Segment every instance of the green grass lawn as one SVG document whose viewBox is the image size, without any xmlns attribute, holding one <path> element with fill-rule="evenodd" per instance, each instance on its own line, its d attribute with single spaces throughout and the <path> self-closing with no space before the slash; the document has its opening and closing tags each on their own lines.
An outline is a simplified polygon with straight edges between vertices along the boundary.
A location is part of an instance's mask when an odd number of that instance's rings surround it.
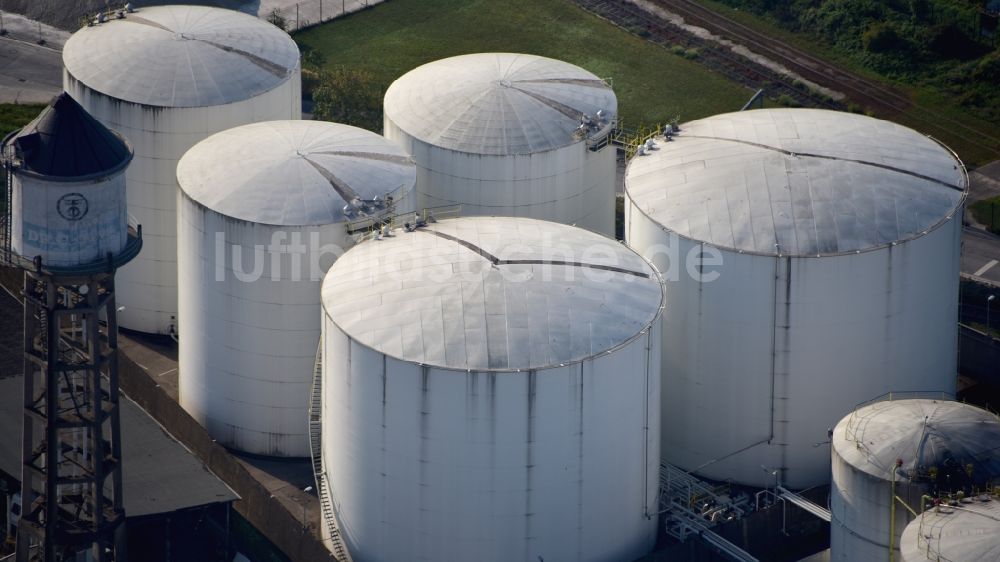
<svg viewBox="0 0 1000 562">
<path fill-rule="evenodd" d="M 321 53 L 325 67 L 344 65 L 364 69 L 374 74 L 384 87 L 412 68 L 440 58 L 475 52 L 501 51 L 530 53 L 563 60 L 580 66 L 601 77 L 611 78 L 619 101 L 619 115 L 628 126 L 664 123 L 677 116 L 686 121 L 718 113 L 738 110 L 753 92 L 683 57 L 651 43 L 585 11 L 568 0 L 390 0 L 371 9 L 315 27 L 294 35 L 304 52 L 310 50 Z"/>
<path fill-rule="evenodd" d="M 1000 234 L 1000 196 L 995 198 L 987 199 L 973 203 L 969 207 L 976 220 L 994 232 Z"/>
<path fill-rule="evenodd" d="M 24 126 L 38 115 L 45 106 L 40 104 L 0 104 L 0 140 L 9 133 Z M 0 196 L 0 213 L 5 212 L 5 200 Z M 0 168 L 0 182 L 6 182 L 5 173 Z"/>
<path fill-rule="evenodd" d="M 0 138 L 4 137 L 10 132 L 23 126 L 29 122 L 37 116 L 45 106 L 41 104 L 0 104 Z"/>
<path fill-rule="evenodd" d="M 929 85 L 918 85 L 890 79 L 858 63 L 856 59 L 804 33 L 793 32 L 783 28 L 775 21 L 765 16 L 759 16 L 744 10 L 735 9 L 716 0 L 697 0 L 702 4 L 739 23 L 787 43 L 863 77 L 891 87 L 909 97 L 911 101 L 922 107 L 912 107 L 901 115 L 885 116 L 899 123 L 939 139 L 953 149 L 970 169 L 1000 158 L 1000 140 L 990 140 L 971 135 L 949 120 L 954 120 L 961 124 L 1000 139 L 997 125 L 984 120 L 974 112 L 960 106 L 948 95 Z"/>
</svg>

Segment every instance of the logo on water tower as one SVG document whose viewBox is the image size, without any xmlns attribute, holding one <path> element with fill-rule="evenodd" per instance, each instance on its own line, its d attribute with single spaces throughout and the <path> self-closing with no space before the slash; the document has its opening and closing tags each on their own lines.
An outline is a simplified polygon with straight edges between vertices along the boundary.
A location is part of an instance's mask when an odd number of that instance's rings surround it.
<svg viewBox="0 0 1000 562">
<path fill-rule="evenodd" d="M 87 200 L 82 194 L 76 193 L 71 193 L 61 196 L 57 203 L 57 210 L 60 216 L 69 221 L 76 221 L 81 219 L 87 214 L 89 205 Z"/>
</svg>

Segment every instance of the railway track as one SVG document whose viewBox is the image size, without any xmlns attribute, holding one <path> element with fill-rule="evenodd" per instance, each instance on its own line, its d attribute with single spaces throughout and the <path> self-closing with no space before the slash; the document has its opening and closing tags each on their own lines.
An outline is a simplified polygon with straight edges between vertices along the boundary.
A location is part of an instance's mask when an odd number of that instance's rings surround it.
<svg viewBox="0 0 1000 562">
<path fill-rule="evenodd" d="M 983 148 L 996 152 L 1000 139 L 926 107 L 915 104 L 903 94 L 893 89 L 843 70 L 802 50 L 772 38 L 704 6 L 693 0 L 651 0 L 656 4 L 683 17 L 687 22 L 744 45 L 753 51 L 778 62 L 804 77 L 821 85 L 842 91 L 855 101 L 887 117 L 915 109 L 909 114 L 937 132 L 959 130 L 967 136 L 971 136 L 978 140 L 967 139 Z"/>
<path fill-rule="evenodd" d="M 642 35 L 649 40 L 667 47 L 678 45 L 688 49 L 698 49 L 698 61 L 725 76 L 752 89 L 765 88 L 769 97 L 776 99 L 786 96 L 804 107 L 823 107 L 833 109 L 844 109 L 844 105 L 805 88 L 796 87 L 784 76 L 732 52 L 729 48 L 712 41 L 700 38 L 638 7 L 627 0 L 573 0 L 581 7 L 630 32 Z"/>
<path fill-rule="evenodd" d="M 825 87 L 845 93 L 851 101 L 874 111 L 884 117 L 891 117 L 906 112 L 907 116 L 920 122 L 927 132 L 937 135 L 959 133 L 968 142 L 996 154 L 1000 154 L 1000 138 L 989 134 L 912 101 L 906 95 L 884 85 L 843 70 L 806 52 L 754 30 L 692 0 L 651 0 L 652 3 L 680 16 L 689 24 L 705 28 L 713 34 L 733 41 L 784 66 L 806 79 Z M 699 58 L 702 63 L 731 79 L 752 88 L 764 88 L 771 99 L 790 98 L 802 106 L 844 110 L 847 106 L 804 88 L 795 86 L 792 79 L 764 67 L 730 51 L 727 47 L 699 37 L 637 6 L 628 0 L 574 0 L 578 5 L 633 33 L 637 33 L 664 46 L 678 45 L 699 50 Z"/>
</svg>

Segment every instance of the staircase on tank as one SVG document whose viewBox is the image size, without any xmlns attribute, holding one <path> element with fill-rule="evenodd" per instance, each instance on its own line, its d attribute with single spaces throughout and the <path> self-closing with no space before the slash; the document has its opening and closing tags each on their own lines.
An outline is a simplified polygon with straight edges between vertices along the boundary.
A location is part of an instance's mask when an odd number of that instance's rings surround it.
<svg viewBox="0 0 1000 562">
<path fill-rule="evenodd" d="M 312 385 L 309 412 L 309 427 L 310 451 L 317 495 L 320 503 L 322 520 L 321 524 L 326 525 L 330 539 L 331 549 L 338 561 L 343 562 L 353 562 L 336 522 L 335 514 L 327 485 L 327 479 L 322 466 L 322 435 L 321 431 L 322 391 L 322 343 L 317 350 Z"/>
</svg>

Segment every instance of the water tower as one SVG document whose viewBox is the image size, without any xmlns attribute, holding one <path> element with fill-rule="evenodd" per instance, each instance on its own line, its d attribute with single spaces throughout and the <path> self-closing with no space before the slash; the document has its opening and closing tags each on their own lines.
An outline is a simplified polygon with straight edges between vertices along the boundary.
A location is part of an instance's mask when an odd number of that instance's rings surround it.
<svg viewBox="0 0 1000 562">
<path fill-rule="evenodd" d="M 117 358 L 117 330 L 114 282 L 116 269 L 135 257 L 141 247 L 141 227 L 130 228 L 126 212 L 125 173 L 134 153 L 125 139 L 101 125 L 67 94 L 61 94 L 32 123 L 4 138 L 2 149 L 5 183 L 0 263 L 24 270 L 24 424 L 22 438 L 22 514 L 18 531 L 17 562 L 41 561 L 54 562 L 83 556 L 96 562 L 124 560 L 124 522 Z"/>
</svg>

